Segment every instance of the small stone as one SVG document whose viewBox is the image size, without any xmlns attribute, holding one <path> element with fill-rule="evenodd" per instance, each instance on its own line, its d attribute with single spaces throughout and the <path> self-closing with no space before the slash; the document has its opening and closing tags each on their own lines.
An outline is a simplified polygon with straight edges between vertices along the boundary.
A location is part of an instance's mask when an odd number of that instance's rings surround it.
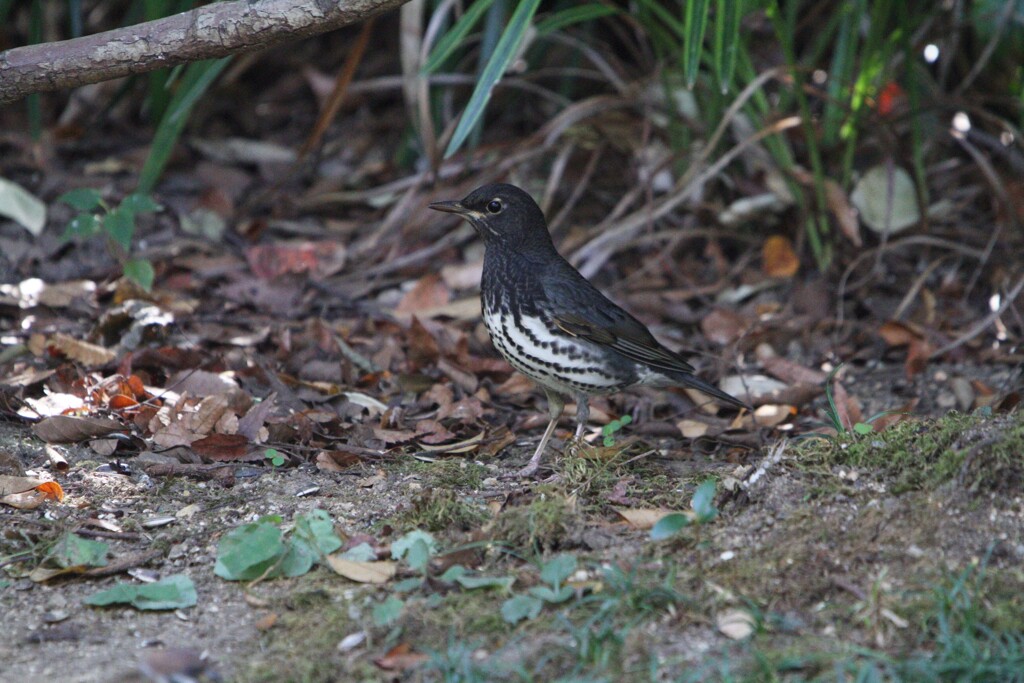
<svg viewBox="0 0 1024 683">
<path fill-rule="evenodd" d="M 954 377 L 950 383 L 951 388 L 956 400 L 956 403 L 959 410 L 965 412 L 970 410 L 974 402 L 976 394 L 974 389 L 970 381 L 963 377 Z"/>
<path fill-rule="evenodd" d="M 955 395 L 949 391 L 941 391 L 936 399 L 936 405 L 941 408 L 947 409 L 951 409 L 957 405 L 957 400 Z"/>
</svg>

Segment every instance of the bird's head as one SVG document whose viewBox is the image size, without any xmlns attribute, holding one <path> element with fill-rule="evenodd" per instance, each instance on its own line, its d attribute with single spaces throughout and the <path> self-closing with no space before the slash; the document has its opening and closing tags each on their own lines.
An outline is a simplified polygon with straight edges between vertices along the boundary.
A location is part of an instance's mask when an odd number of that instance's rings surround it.
<svg viewBox="0 0 1024 683">
<path fill-rule="evenodd" d="M 459 215 L 469 221 L 484 239 L 486 245 L 503 244 L 520 252 L 540 247 L 546 251 L 553 248 L 548 228 L 541 209 L 529 194 L 514 185 L 506 184 L 488 184 L 474 190 L 462 200 L 433 202 L 428 207 L 432 209 Z"/>
</svg>

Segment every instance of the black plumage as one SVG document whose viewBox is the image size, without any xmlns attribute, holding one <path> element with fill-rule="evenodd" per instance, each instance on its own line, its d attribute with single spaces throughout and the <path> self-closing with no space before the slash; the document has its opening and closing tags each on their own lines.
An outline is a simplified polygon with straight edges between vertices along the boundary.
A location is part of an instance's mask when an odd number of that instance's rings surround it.
<svg viewBox="0 0 1024 683">
<path fill-rule="evenodd" d="M 551 420 L 528 466 L 518 474 L 525 477 L 536 471 L 544 449 L 564 408 L 563 396 L 572 395 L 577 403 L 577 436 L 581 435 L 589 415 L 588 396 L 615 392 L 637 384 L 690 386 L 738 408 L 748 407 L 743 402 L 696 377 L 694 368 L 681 356 L 661 345 L 643 324 L 603 295 L 555 250 L 542 211 L 529 194 L 510 184 L 488 184 L 475 190 L 462 200 L 431 203 L 431 209 L 457 214 L 468 220 L 485 240 L 485 255 L 481 286 L 484 322 L 498 351 L 517 369 L 541 385 L 548 397 Z"/>
</svg>

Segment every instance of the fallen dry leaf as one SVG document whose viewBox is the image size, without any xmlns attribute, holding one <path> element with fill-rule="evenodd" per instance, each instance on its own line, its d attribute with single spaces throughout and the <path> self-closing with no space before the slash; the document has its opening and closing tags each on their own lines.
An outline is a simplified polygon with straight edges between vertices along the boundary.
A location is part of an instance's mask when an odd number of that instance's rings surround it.
<svg viewBox="0 0 1024 683">
<path fill-rule="evenodd" d="M 191 442 L 191 449 L 204 458 L 215 461 L 227 461 L 243 459 L 249 454 L 249 440 L 242 434 L 221 434 L 217 433 Z"/>
<path fill-rule="evenodd" d="M 378 561 L 364 562 L 348 560 L 336 555 L 328 555 L 326 559 L 328 564 L 334 572 L 353 581 L 361 583 L 378 584 L 386 583 L 395 576 L 397 569 L 397 563 L 390 561 Z"/>
<path fill-rule="evenodd" d="M 123 429 L 121 423 L 112 419 L 92 417 L 76 417 L 57 415 L 46 418 L 32 426 L 32 432 L 47 443 L 75 443 L 117 432 Z"/>
<path fill-rule="evenodd" d="M 374 660 L 374 663 L 380 668 L 386 670 L 394 670 L 403 671 L 417 666 L 430 659 L 427 655 L 419 653 L 413 652 L 410 645 L 403 643 L 394 647 L 384 656 Z"/>
<path fill-rule="evenodd" d="M 753 634 L 756 625 L 756 621 L 750 613 L 744 610 L 738 609 L 730 609 L 722 612 L 716 618 L 716 625 L 719 631 L 729 638 L 735 640 L 741 640 L 746 638 Z"/>
<path fill-rule="evenodd" d="M 323 471 L 340 472 L 362 462 L 360 456 L 354 453 L 342 450 L 333 450 L 331 451 L 321 451 L 317 454 L 316 461 L 316 465 L 319 470 Z"/>
<path fill-rule="evenodd" d="M 685 438 L 694 439 L 699 438 L 707 434 L 710 428 L 708 424 L 703 422 L 691 419 L 684 419 L 677 422 L 677 426 L 682 434 Z"/>
<path fill-rule="evenodd" d="M 662 508 L 615 508 L 616 513 L 620 515 L 623 519 L 636 529 L 645 530 L 652 528 L 658 521 L 667 515 L 678 512 L 678 511 Z"/>
<path fill-rule="evenodd" d="M 779 278 L 790 278 L 798 272 L 800 264 L 799 259 L 794 250 L 791 242 L 787 237 L 779 235 L 773 235 L 766 240 L 762 249 L 762 259 L 764 272 L 770 277 Z"/>
<path fill-rule="evenodd" d="M 49 340 L 49 345 L 70 359 L 78 362 L 87 367 L 92 367 L 105 365 L 116 358 L 116 353 L 101 346 L 80 340 L 63 333 L 56 333 Z"/>
<path fill-rule="evenodd" d="M 286 274 L 312 273 L 321 276 L 329 276 L 337 273 L 343 268 L 346 260 L 346 249 L 342 242 L 335 240 L 317 242 L 304 241 L 252 246 L 246 250 L 245 255 L 253 273 L 264 280 L 271 280 Z"/>
<path fill-rule="evenodd" d="M 738 313 L 727 309 L 715 309 L 701 320 L 701 327 L 704 334 L 709 340 L 719 345 L 725 346 L 741 338 L 751 326 L 751 322 Z"/>
<path fill-rule="evenodd" d="M 917 340 L 923 339 L 923 334 L 905 323 L 890 320 L 882 324 L 878 330 L 879 335 L 891 346 L 901 346 L 908 345 Z"/>
<path fill-rule="evenodd" d="M 419 314 L 423 311 L 448 304 L 450 300 L 450 291 L 438 274 L 434 273 L 429 273 L 418 280 L 414 286 L 405 294 L 395 309 L 395 313 L 414 314 Z"/>
</svg>

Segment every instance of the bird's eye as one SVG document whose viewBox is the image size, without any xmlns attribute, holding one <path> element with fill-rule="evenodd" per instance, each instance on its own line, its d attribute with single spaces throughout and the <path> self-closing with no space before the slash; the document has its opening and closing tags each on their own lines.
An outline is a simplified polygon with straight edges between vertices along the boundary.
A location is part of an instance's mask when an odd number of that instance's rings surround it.
<svg viewBox="0 0 1024 683">
<path fill-rule="evenodd" d="M 501 212 L 504 207 L 504 203 L 499 199 L 495 198 L 488 203 L 486 207 L 487 211 L 492 214 L 497 214 Z"/>
</svg>

